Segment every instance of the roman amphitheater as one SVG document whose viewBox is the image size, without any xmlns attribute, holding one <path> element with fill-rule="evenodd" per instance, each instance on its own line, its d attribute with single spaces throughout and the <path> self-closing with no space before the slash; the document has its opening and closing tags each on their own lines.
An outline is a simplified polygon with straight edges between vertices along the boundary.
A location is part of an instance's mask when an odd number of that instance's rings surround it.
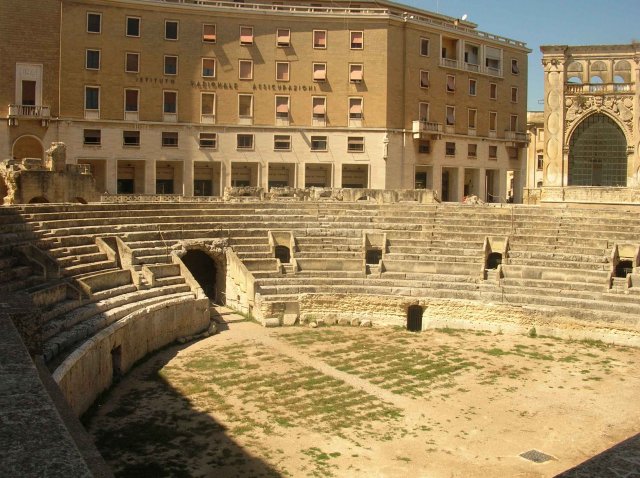
<svg viewBox="0 0 640 478">
<path fill-rule="evenodd" d="M 323 391 L 330 395 L 346 387 L 376 398 L 367 406 L 384 417 L 403 405 L 405 416 L 416 416 L 415 406 L 424 405 L 421 434 L 438 439 L 425 417 L 448 396 L 421 362 L 444 337 L 460 336 L 459 351 L 473 341 L 486 364 L 515 343 L 519 352 L 554 346 L 552 361 L 540 360 L 547 353 L 520 354 L 523 378 L 514 397 L 524 405 L 520 418 L 531 412 L 525 425 L 516 418 L 501 432 L 489 426 L 511 411 L 487 407 L 487 436 L 498 442 L 508 434 L 504 449 L 480 447 L 474 460 L 461 441 L 431 469 L 405 450 L 386 468 L 376 468 L 376 458 L 349 473 L 344 462 L 337 476 L 397 476 L 417 468 L 432 476 L 445 476 L 442 470 L 459 470 L 459 476 L 473 476 L 481 470 L 495 476 L 548 476 L 566 470 L 637 432 L 639 313 L 638 237 L 640 228 L 635 206 L 439 204 L 431 191 L 389 191 L 346 189 L 271 190 L 229 188 L 224 198 L 195 200 L 176 196 L 104 196 L 102 202 L 86 204 L 42 204 L 7 206 L 0 209 L 2 248 L 2 382 L 12 390 L 3 406 L 3 421 L 12 428 L 2 464 L 7 476 L 37 475 L 47 470 L 72 476 L 106 473 L 95 450 L 70 437 L 84 434 L 69 425 L 142 358 L 177 341 L 202 340 L 189 347 L 164 349 L 178 359 L 195 347 L 191 360 L 206 360 L 223 377 L 226 368 L 215 368 L 216 356 L 249 382 L 273 376 L 266 366 L 294 367 L 282 380 L 313 372 L 335 384 Z M 467 370 L 465 354 L 445 358 L 449 387 L 460 379 L 483 375 Z M 284 398 L 267 387 L 242 404 L 276 409 Z M 344 399 L 344 410 L 375 426 L 359 437 L 376 442 L 381 424 Z M 233 461 L 223 459 L 194 475 L 233 476 Z M 293 466 L 293 475 L 331 476 L 331 468 L 314 454 L 317 469 Z M 384 351 L 388 360 L 416 364 L 412 372 L 391 369 L 371 356 Z M 361 367 L 341 367 L 340 347 L 353 339 L 359 354 L 341 357 Z M 197 406 L 199 395 L 174 383 L 175 395 Z M 596 356 L 607 365 L 604 378 L 581 359 Z M 550 461 L 540 464 L 518 456 L 531 448 Z M 494 379 L 502 380 L 516 372 L 506 363 L 494 370 Z M 480 397 L 499 385 L 493 380 L 474 384 Z M 225 316 L 240 318 L 215 304 L 223 304 L 257 322 L 225 320 Z M 580 362 L 572 372 L 554 370 L 563 358 Z M 395 379 L 416 379 L 418 388 L 393 388 Z M 273 475 L 283 471 L 268 453 L 263 459 Z M 383 422 L 392 441 L 399 424 Z M 233 354 L 253 352 L 252 363 L 245 363 Z M 59 388 L 37 378 L 49 371 Z M 459 406 L 460 391 L 451 390 L 451 407 Z M 539 383 L 563 376 L 547 391 Z M 194 376 L 181 385 L 192 388 L 200 380 Z M 592 382 L 581 381 L 580 374 L 596 373 Z M 70 409 L 61 418 L 53 403 Z M 360 353 L 370 357 L 369 374 Z M 330 411 L 318 417 L 332 424 Z M 605 476 L 577 472 L 565 476 Z M 573 423 L 572 413 L 586 422 Z M 215 353 L 208 358 L 201 355 L 206 349 Z M 237 438 L 230 427 L 228 442 Z M 165 374 L 176 368 L 168 362 Z M 594 407 L 580 407 L 577 399 Z"/>
</svg>

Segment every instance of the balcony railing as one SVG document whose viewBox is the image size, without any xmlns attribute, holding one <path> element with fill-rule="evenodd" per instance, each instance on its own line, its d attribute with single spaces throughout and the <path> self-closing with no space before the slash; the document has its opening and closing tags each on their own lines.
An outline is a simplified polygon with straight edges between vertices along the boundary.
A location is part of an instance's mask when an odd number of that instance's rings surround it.
<svg viewBox="0 0 640 478">
<path fill-rule="evenodd" d="M 440 123 L 424 121 L 420 120 L 415 120 L 417 121 L 413 121 L 412 128 L 413 135 L 415 139 L 419 139 L 428 136 L 440 136 L 443 132 L 443 127 Z"/>
<path fill-rule="evenodd" d="M 9 105 L 9 118 L 23 118 L 46 119 L 50 118 L 50 106 L 32 105 L 17 105 Z"/>
<path fill-rule="evenodd" d="M 635 93 L 635 85 L 631 83 L 590 83 L 586 84 L 565 84 L 565 93 L 578 95 L 583 94 L 594 94 L 617 93 L 626 93 L 631 94 Z"/>
<path fill-rule="evenodd" d="M 527 133 L 512 131 L 505 131 L 505 139 L 509 141 L 520 142 L 524 142 L 525 144 L 528 140 L 527 135 Z"/>
<path fill-rule="evenodd" d="M 503 73 L 501 68 L 490 67 L 486 67 L 481 65 L 463 62 L 453 59 L 444 58 L 440 58 L 440 66 L 448 68 L 470 71 L 482 74 L 498 77 L 502 77 Z"/>
</svg>

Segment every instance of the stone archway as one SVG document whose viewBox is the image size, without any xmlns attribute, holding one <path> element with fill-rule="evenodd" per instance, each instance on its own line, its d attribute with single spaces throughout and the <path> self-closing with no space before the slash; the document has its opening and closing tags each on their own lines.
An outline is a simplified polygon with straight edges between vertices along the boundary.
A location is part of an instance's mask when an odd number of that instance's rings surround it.
<svg viewBox="0 0 640 478">
<path fill-rule="evenodd" d="M 44 148 L 40 139 L 35 136 L 29 135 L 25 135 L 16 139 L 13 145 L 12 152 L 12 157 L 20 160 L 26 158 L 38 158 L 44 161 Z"/>
<path fill-rule="evenodd" d="M 596 113 L 588 116 L 576 127 L 572 134 L 569 142 L 568 181 L 568 186 L 592 186 L 627 187 L 627 143 L 625 134 L 617 123 L 607 115 L 600 113 Z"/>
<path fill-rule="evenodd" d="M 226 270 L 227 268 L 225 250 L 228 244 L 227 239 L 216 239 L 209 241 L 197 241 L 185 240 L 173 247 L 175 252 L 189 270 L 194 278 L 202 288 L 204 293 L 213 303 L 222 305 L 226 303 Z"/>
</svg>

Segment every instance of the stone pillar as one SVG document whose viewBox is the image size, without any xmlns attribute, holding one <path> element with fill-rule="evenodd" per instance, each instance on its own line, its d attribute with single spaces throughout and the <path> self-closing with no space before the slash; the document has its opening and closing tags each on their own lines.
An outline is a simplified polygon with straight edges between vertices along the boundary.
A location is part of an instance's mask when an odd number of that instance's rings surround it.
<svg viewBox="0 0 640 478">
<path fill-rule="evenodd" d="M 105 186 L 107 193 L 112 194 L 116 194 L 117 192 L 118 161 L 113 158 L 108 158 L 105 163 Z"/>
<path fill-rule="evenodd" d="M 144 194 L 156 194 L 156 161 L 152 159 L 148 159 L 144 161 L 145 173 L 145 181 Z"/>
<path fill-rule="evenodd" d="M 501 168 L 498 170 L 499 192 L 499 202 L 506 202 L 507 196 L 507 169 Z"/>
<path fill-rule="evenodd" d="M 337 163 L 333 163 L 332 165 L 333 173 L 333 187 L 336 188 L 341 188 L 342 186 L 342 165 Z"/>
<path fill-rule="evenodd" d="M 464 195 L 465 173 L 465 167 L 457 167 L 457 176 L 456 193 L 455 202 L 462 202 Z"/>
<path fill-rule="evenodd" d="M 183 186 L 182 191 L 184 196 L 193 196 L 194 192 L 194 164 L 192 158 L 186 158 L 183 163 L 183 175 L 182 173 L 183 181 Z"/>
<path fill-rule="evenodd" d="M 265 192 L 269 191 L 268 183 L 269 181 L 269 162 L 259 162 L 258 165 L 258 171 L 257 186 L 263 188 Z"/>
<path fill-rule="evenodd" d="M 306 174 L 305 163 L 297 163 L 295 164 L 296 172 L 296 178 L 295 182 L 294 187 L 300 188 L 304 188 L 305 186 L 306 178 Z"/>
<path fill-rule="evenodd" d="M 543 47 L 544 84 L 545 94 L 545 167 L 543 181 L 543 186 L 564 186 L 567 182 L 567 166 L 563 152 L 565 115 L 564 108 L 565 62 L 565 46 Z"/>
<path fill-rule="evenodd" d="M 478 182 L 479 180 L 478 189 L 478 198 L 484 201 L 488 200 L 487 199 L 486 192 L 486 169 L 484 168 L 479 168 L 478 173 Z"/>
<path fill-rule="evenodd" d="M 436 196 L 440 199 L 442 198 L 442 164 L 434 164 L 432 170 L 432 190 L 436 192 Z"/>
<path fill-rule="evenodd" d="M 227 161 L 223 161 L 221 164 L 221 172 L 220 176 L 221 184 L 221 196 L 224 195 L 224 189 L 227 187 L 231 187 L 232 181 L 232 170 L 231 163 Z"/>
</svg>

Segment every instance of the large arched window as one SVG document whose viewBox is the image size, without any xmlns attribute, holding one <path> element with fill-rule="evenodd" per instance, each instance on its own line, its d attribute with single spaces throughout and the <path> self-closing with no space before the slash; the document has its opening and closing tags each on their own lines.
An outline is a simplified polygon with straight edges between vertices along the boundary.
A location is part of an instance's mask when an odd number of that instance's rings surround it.
<svg viewBox="0 0 640 478">
<path fill-rule="evenodd" d="M 610 118 L 603 114 L 596 114 L 586 117 L 572 134 L 569 146 L 568 186 L 627 186 L 627 145 L 625 135 L 616 123 Z"/>
</svg>

